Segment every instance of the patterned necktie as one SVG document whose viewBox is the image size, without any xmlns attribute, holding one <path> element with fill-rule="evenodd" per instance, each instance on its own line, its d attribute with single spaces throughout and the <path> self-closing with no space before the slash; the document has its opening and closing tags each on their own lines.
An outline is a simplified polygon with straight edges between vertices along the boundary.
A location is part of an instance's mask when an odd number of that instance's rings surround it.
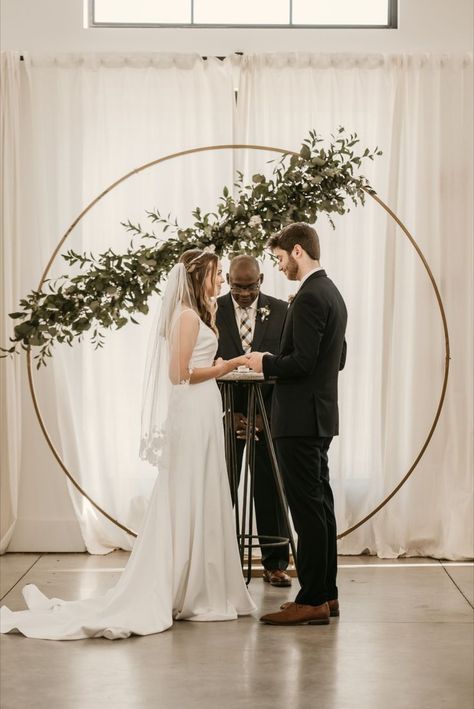
<svg viewBox="0 0 474 709">
<path fill-rule="evenodd" d="M 240 308 L 240 335 L 242 343 L 242 347 L 245 354 L 251 351 L 252 343 L 252 333 L 250 313 L 248 308 Z"/>
</svg>

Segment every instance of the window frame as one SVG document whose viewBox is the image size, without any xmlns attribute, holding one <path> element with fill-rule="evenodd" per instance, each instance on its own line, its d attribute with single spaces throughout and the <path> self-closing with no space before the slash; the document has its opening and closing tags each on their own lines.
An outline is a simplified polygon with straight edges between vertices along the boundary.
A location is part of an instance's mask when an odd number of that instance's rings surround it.
<svg viewBox="0 0 474 709">
<path fill-rule="evenodd" d="M 189 29 L 223 29 L 227 28 L 246 29 L 337 29 L 345 30 L 350 29 L 356 30 L 363 29 L 398 29 L 398 0 L 388 0 L 388 24 L 379 25 L 305 24 L 295 24 L 291 23 L 293 0 L 288 0 L 289 6 L 289 24 L 202 24 L 193 22 L 194 12 L 194 0 L 190 0 L 191 10 L 191 23 L 146 23 L 94 22 L 94 13 L 95 0 L 85 0 L 88 4 L 88 28 L 118 28 L 122 29 L 127 28 L 133 29 L 140 28 L 166 28 Z"/>
</svg>

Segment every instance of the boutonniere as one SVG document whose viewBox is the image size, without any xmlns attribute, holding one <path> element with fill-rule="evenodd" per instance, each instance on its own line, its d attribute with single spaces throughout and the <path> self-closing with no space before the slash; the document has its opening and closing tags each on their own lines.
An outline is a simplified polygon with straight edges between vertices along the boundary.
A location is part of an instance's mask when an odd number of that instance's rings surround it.
<svg viewBox="0 0 474 709">
<path fill-rule="evenodd" d="M 270 310 L 269 306 L 264 306 L 257 309 L 260 316 L 260 318 L 262 322 L 266 320 L 269 316 L 271 311 Z"/>
<path fill-rule="evenodd" d="M 295 297 L 295 294 L 290 294 L 287 299 L 288 301 L 288 305 L 289 307 L 292 303 Z"/>
</svg>

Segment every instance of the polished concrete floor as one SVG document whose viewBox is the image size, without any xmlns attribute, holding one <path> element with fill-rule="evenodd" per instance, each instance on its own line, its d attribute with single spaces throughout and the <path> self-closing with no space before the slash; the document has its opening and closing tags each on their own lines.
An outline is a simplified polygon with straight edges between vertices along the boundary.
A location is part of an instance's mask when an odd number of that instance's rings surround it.
<svg viewBox="0 0 474 709">
<path fill-rule="evenodd" d="M 156 635 L 113 642 L 103 639 L 66 642 L 33 640 L 14 634 L 1 637 L 2 677 L 0 699 L 1 709 L 93 709 L 98 708 L 211 709 L 350 709 L 473 709 L 473 564 L 442 563 L 429 559 L 384 560 L 365 556 L 340 558 L 339 580 L 342 616 L 328 626 L 276 627 L 258 624 L 258 614 L 276 609 L 281 602 L 293 598 L 297 581 L 291 589 L 274 589 L 255 577 L 249 587 L 260 611 L 254 616 L 227 623 L 176 623 L 170 631 Z M 8 554 L 0 559 L 2 603 L 13 609 L 24 608 L 20 590 L 26 582 L 36 583 L 49 595 L 68 599 L 97 593 L 109 587 L 118 576 L 129 555 L 122 551 L 103 557 L 80 554 Z"/>
</svg>

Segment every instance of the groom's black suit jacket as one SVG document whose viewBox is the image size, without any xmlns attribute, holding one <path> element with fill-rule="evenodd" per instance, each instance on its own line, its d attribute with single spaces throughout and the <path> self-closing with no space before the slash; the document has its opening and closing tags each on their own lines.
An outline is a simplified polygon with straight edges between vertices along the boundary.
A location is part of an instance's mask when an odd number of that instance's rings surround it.
<svg viewBox="0 0 474 709">
<path fill-rule="evenodd" d="M 271 418 L 273 438 L 290 437 L 331 437 L 338 433 L 338 371 L 344 367 L 346 352 L 345 333 L 347 313 L 343 298 L 334 284 L 327 276 L 323 269 L 308 277 L 301 286 L 289 308 L 283 330 L 279 356 L 266 355 L 263 359 L 263 370 L 266 379 L 275 379 Z"/>
<path fill-rule="evenodd" d="M 280 350 L 280 340 L 284 321 L 286 316 L 288 305 L 285 301 L 260 293 L 257 301 L 257 312 L 252 347 L 252 351 L 266 351 L 277 354 Z M 240 335 L 237 325 L 233 301 L 230 293 L 217 298 L 217 305 L 216 324 L 218 331 L 219 342 L 216 356 L 225 359 L 230 359 L 244 354 Z M 234 411 L 246 415 L 247 411 L 247 398 L 248 388 L 244 385 L 234 385 Z M 273 385 L 264 385 L 262 389 L 267 411 L 270 412 L 273 389 Z M 258 310 L 266 306 L 269 310 L 269 316 L 262 320 L 261 314 Z"/>
</svg>

